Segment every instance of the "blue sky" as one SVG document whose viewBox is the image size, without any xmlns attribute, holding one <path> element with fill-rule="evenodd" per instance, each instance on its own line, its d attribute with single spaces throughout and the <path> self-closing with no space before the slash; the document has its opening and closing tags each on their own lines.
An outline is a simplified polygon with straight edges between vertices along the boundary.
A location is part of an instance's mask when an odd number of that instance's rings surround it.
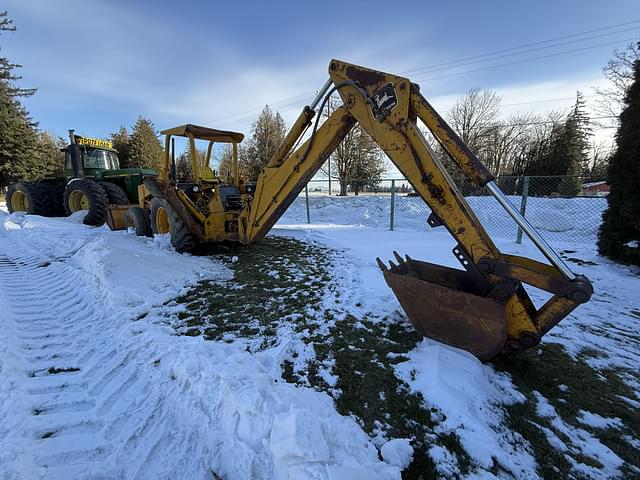
<svg viewBox="0 0 640 480">
<path fill-rule="evenodd" d="M 268 102 L 290 122 L 326 79 L 329 60 L 334 57 L 391 72 L 404 73 L 419 84 L 437 108 L 446 111 L 458 95 L 471 88 L 494 88 L 503 98 L 505 115 L 518 110 L 540 111 L 569 107 L 577 89 L 583 90 L 589 102 L 593 86 L 605 84 L 600 71 L 616 48 L 624 48 L 630 39 L 640 38 L 640 5 L 637 0 L 597 1 L 473 1 L 451 0 L 447 2 L 240 2 L 186 1 L 179 2 L 68 0 L 4 0 L 1 8 L 8 11 L 19 31 L 0 36 L 2 54 L 23 65 L 21 86 L 38 88 L 38 94 L 24 102 L 41 128 L 61 136 L 71 127 L 88 136 L 105 137 L 123 125 L 131 125 L 140 114 L 153 120 L 158 130 L 187 122 L 248 132 L 257 112 Z M 628 22 L 639 22 L 554 42 L 573 42 L 547 49 L 549 43 L 531 46 L 537 50 L 478 63 L 469 60 L 435 70 L 424 67 Z M 496 64 L 519 62 L 494 68 Z"/>
</svg>

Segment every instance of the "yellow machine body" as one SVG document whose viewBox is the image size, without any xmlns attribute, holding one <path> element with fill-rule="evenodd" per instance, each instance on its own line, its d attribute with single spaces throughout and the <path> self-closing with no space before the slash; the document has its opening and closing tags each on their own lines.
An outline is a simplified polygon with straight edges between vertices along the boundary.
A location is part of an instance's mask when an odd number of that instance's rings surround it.
<svg viewBox="0 0 640 480">
<path fill-rule="evenodd" d="M 377 259 L 383 274 L 418 333 L 469 351 L 482 360 L 489 360 L 501 352 L 524 349 L 537 344 L 545 333 L 581 303 L 587 302 L 592 293 L 591 283 L 585 277 L 530 259 L 501 253 L 491 239 L 444 167 L 438 160 L 418 127 L 418 119 L 424 124 L 464 174 L 476 185 L 483 186 L 493 181 L 493 176 L 420 93 L 419 87 L 406 78 L 335 60 L 328 66 L 332 88 L 326 96 L 337 90 L 343 102 L 320 126 L 313 107 L 305 107 L 279 148 L 258 178 L 255 188 L 240 178 L 237 161 L 237 146 L 243 134 L 187 125 L 164 131 L 166 142 L 164 166 L 159 177 L 145 179 L 145 186 L 152 195 L 165 198 L 194 235 L 203 242 L 233 241 L 248 244 L 263 238 L 356 123 L 361 125 L 410 183 L 431 209 L 433 221 L 445 227 L 457 242 L 453 252 L 463 269 L 454 269 L 395 255 L 396 261 L 388 266 Z M 174 135 L 188 137 L 194 178 L 190 188 L 181 188 L 169 175 L 169 140 Z M 233 171 L 223 179 L 209 168 L 213 142 L 231 143 L 234 151 Z M 522 284 L 528 284 L 551 293 L 551 298 L 539 308 L 534 305 Z M 195 139 L 209 142 L 204 166 L 196 161 Z M 311 135 L 303 143 L 302 138 L 313 124 Z M 233 203 L 225 191 L 233 189 Z"/>
</svg>

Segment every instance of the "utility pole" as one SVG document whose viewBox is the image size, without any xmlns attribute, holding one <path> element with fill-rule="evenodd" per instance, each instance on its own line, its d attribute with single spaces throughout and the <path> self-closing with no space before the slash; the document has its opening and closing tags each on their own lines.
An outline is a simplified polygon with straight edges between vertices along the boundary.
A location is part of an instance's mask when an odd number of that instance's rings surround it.
<svg viewBox="0 0 640 480">
<path fill-rule="evenodd" d="M 328 193 L 330 197 L 331 195 L 331 155 L 329 155 L 328 162 Z M 327 118 L 331 117 L 330 116 L 330 104 L 331 98 L 330 96 L 327 102 Z"/>
</svg>

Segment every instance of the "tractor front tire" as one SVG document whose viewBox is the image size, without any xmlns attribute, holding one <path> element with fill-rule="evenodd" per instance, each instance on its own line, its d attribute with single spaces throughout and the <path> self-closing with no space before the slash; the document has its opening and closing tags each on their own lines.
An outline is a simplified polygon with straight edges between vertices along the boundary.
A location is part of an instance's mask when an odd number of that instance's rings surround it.
<svg viewBox="0 0 640 480">
<path fill-rule="evenodd" d="M 18 211 L 25 212 L 31 214 L 46 216 L 48 212 L 49 199 L 47 193 L 37 184 L 26 182 L 18 182 L 9 186 L 6 196 L 6 204 L 9 212 L 12 213 Z"/>
<path fill-rule="evenodd" d="M 107 181 L 99 182 L 100 187 L 104 190 L 108 198 L 109 204 L 126 205 L 130 203 L 128 198 L 124 190 L 119 186 L 113 183 Z"/>
<path fill-rule="evenodd" d="M 102 226 L 106 221 L 109 202 L 108 196 L 98 183 L 94 181 L 86 179 L 77 179 L 68 183 L 64 192 L 64 205 L 67 216 L 79 210 L 87 210 L 88 212 L 83 221 L 84 224 L 94 226 Z"/>
<path fill-rule="evenodd" d="M 151 227 L 154 234 L 163 234 L 170 233 L 171 242 L 176 251 L 180 253 L 189 252 L 193 251 L 198 245 L 198 241 L 195 235 L 191 232 L 168 202 L 167 200 L 158 198 L 153 198 L 150 203 L 151 221 Z"/>
<path fill-rule="evenodd" d="M 138 206 L 128 208 L 125 214 L 125 221 L 128 228 L 132 228 L 137 236 L 143 236 L 152 237 L 151 220 L 147 211 L 143 208 Z"/>
</svg>

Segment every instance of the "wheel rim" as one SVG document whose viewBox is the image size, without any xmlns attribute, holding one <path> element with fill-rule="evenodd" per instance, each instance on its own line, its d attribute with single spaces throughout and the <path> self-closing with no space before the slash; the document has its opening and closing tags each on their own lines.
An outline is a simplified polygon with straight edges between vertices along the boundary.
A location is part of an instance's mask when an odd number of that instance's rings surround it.
<svg viewBox="0 0 640 480">
<path fill-rule="evenodd" d="M 89 210 L 90 206 L 90 201 L 86 194 L 79 190 L 75 190 L 70 193 L 69 199 L 69 207 L 72 213 L 81 210 Z"/>
<path fill-rule="evenodd" d="M 156 228 L 158 233 L 162 234 L 169 233 L 170 227 L 169 219 L 167 210 L 163 207 L 159 207 L 156 212 L 155 217 Z"/>
<path fill-rule="evenodd" d="M 135 222 L 133 218 L 129 217 L 127 219 L 127 228 L 135 228 Z"/>
<path fill-rule="evenodd" d="M 29 209 L 29 201 L 28 197 L 25 192 L 19 191 L 15 191 L 11 197 L 11 205 L 15 211 L 22 211 L 27 212 Z"/>
</svg>

